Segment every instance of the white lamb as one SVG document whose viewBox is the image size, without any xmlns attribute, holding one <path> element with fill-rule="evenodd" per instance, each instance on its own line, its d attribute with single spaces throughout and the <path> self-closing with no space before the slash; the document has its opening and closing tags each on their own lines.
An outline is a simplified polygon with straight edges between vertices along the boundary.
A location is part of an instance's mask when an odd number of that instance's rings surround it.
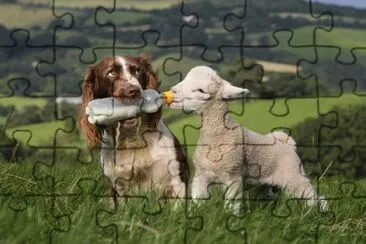
<svg viewBox="0 0 366 244">
<path fill-rule="evenodd" d="M 283 132 L 275 132 L 263 135 L 254 132 L 242 126 L 230 118 L 226 100 L 243 98 L 249 91 L 232 85 L 227 81 L 220 78 L 214 70 L 206 66 L 196 66 L 189 71 L 184 80 L 172 87 L 174 102 L 169 106 L 174 109 L 182 109 L 186 111 L 198 111 L 201 116 L 200 136 L 193 157 L 195 172 L 192 184 L 192 198 L 196 200 L 200 198 L 209 198 L 208 185 L 212 183 L 223 183 L 226 189 L 225 199 L 238 200 L 242 198 L 242 188 L 246 183 L 253 184 L 262 184 L 286 189 L 291 196 L 298 198 L 305 198 L 309 206 L 317 204 L 318 196 L 310 181 L 306 176 L 300 159 L 295 151 L 296 145 L 292 137 Z M 327 200 L 320 200 L 320 206 L 322 210 L 327 208 Z M 237 211 L 241 203 L 233 205 Z"/>
</svg>

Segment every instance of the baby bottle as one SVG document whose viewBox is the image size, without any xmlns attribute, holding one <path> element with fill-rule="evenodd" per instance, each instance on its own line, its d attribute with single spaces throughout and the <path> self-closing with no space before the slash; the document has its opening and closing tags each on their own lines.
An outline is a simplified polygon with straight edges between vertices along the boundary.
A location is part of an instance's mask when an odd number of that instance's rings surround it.
<svg viewBox="0 0 366 244">
<path fill-rule="evenodd" d="M 168 105 L 172 103 L 173 99 L 173 93 L 170 91 L 159 93 L 152 89 L 147 89 L 143 91 L 140 99 L 135 99 L 127 101 L 122 101 L 112 97 L 110 97 L 99 99 L 95 99 L 89 102 L 86 108 L 86 113 L 88 116 L 88 121 L 92 124 L 109 124 L 113 122 L 133 117 L 135 117 L 139 112 L 152 113 L 156 112 L 164 103 Z"/>
</svg>

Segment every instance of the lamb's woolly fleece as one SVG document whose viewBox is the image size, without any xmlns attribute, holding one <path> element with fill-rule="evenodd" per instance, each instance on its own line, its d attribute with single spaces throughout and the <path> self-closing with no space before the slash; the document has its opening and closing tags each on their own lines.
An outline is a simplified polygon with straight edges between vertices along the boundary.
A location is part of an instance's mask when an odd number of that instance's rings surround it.
<svg viewBox="0 0 366 244">
<path fill-rule="evenodd" d="M 192 186 L 192 198 L 208 197 L 207 187 L 210 183 L 217 182 L 230 186 L 226 194 L 226 198 L 241 198 L 242 179 L 249 183 L 255 183 L 264 184 L 286 188 L 289 194 L 298 198 L 310 198 L 306 202 L 310 205 L 316 204 L 317 194 L 306 176 L 299 157 L 296 152 L 296 144 L 293 138 L 281 131 L 277 131 L 264 135 L 249 130 L 230 118 L 227 103 L 221 99 L 221 93 L 223 89 L 221 85 L 228 82 L 219 77 L 212 69 L 205 66 L 196 66 L 187 75 L 185 79 L 175 87 L 179 89 L 185 86 L 185 94 L 187 94 L 187 87 L 194 83 L 197 90 L 197 84 L 202 84 L 203 89 L 209 85 L 211 98 L 198 108 L 201 113 L 201 124 L 200 135 L 193 158 L 195 173 Z M 326 203 L 323 199 L 321 208 L 326 208 Z M 195 76 L 201 78 L 193 83 L 191 79 L 195 79 Z"/>
</svg>

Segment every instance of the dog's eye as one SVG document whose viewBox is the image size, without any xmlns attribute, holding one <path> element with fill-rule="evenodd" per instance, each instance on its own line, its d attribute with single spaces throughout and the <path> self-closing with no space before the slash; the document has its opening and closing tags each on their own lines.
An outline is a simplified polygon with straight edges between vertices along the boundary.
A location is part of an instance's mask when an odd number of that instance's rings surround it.
<svg viewBox="0 0 366 244">
<path fill-rule="evenodd" d="M 205 93 L 203 89 L 198 89 L 197 91 L 201 93 Z"/>
<path fill-rule="evenodd" d="M 141 68 L 137 67 L 132 67 L 134 66 L 130 67 L 130 71 L 132 75 L 139 75 L 141 72 L 142 71 Z"/>
<path fill-rule="evenodd" d="M 116 72 L 114 71 L 109 71 L 107 74 L 108 77 L 114 77 L 116 74 Z"/>
</svg>

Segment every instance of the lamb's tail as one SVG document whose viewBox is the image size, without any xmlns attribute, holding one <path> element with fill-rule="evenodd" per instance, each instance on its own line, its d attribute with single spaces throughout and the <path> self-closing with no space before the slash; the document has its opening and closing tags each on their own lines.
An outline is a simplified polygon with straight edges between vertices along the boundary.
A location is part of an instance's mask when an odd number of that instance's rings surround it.
<svg viewBox="0 0 366 244">
<path fill-rule="evenodd" d="M 290 136 L 284 132 L 282 131 L 274 131 L 272 132 L 267 134 L 267 136 L 271 136 L 276 139 L 293 147 L 296 149 L 296 143 L 294 139 Z"/>
</svg>

